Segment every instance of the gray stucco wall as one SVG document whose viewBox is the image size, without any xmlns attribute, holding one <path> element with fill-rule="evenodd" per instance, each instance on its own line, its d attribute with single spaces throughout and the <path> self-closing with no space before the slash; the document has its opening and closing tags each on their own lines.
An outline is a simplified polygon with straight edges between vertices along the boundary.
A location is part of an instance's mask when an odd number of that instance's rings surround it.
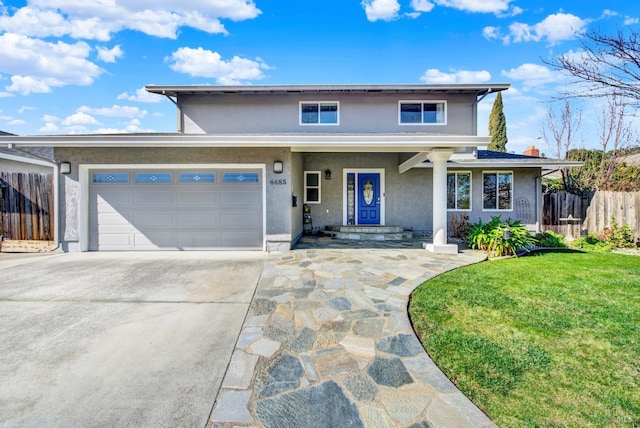
<svg viewBox="0 0 640 428">
<path fill-rule="evenodd" d="M 476 109 L 475 95 L 450 94 L 418 96 L 388 94 L 360 94 L 338 93 L 329 95 L 298 94 L 224 95 L 181 95 L 179 101 L 184 113 L 184 133 L 204 133 L 220 134 L 231 133 L 288 133 L 297 132 L 320 133 L 365 133 L 384 132 L 388 133 L 405 132 L 464 135 L 476 135 L 474 118 Z M 398 104 L 400 100 L 406 101 L 447 100 L 447 125 L 398 125 Z M 339 125 L 299 125 L 299 105 L 299 101 L 339 101 Z"/>
<path fill-rule="evenodd" d="M 332 172 L 332 179 L 327 181 L 322 173 L 321 204 L 312 204 L 311 208 L 314 228 L 323 228 L 328 225 L 337 225 L 343 223 L 343 192 L 344 188 L 343 175 L 344 169 L 370 168 L 374 169 L 383 168 L 385 172 L 385 225 L 402 226 L 416 230 L 430 230 L 432 219 L 431 201 L 432 197 L 432 179 L 431 170 L 419 169 L 413 169 L 401 175 L 398 170 L 399 158 L 398 153 L 309 153 L 304 156 L 304 169 L 308 171 L 324 171 L 329 168 Z M 417 197 L 418 193 L 425 197 Z"/>
<path fill-rule="evenodd" d="M 433 210 L 432 205 L 433 185 L 431 168 L 414 168 L 400 175 L 398 168 L 401 155 L 393 153 L 374 153 L 352 154 L 328 153 L 306 153 L 304 157 L 304 171 L 323 171 L 330 168 L 333 174 L 331 180 L 322 179 L 322 187 L 321 204 L 312 204 L 311 208 L 314 228 L 323 228 L 329 225 L 338 225 L 343 223 L 343 169 L 360 168 L 385 168 L 385 225 L 402 226 L 420 233 L 432 231 Z M 485 221 L 496 215 L 502 215 L 503 219 L 509 218 L 520 219 L 533 230 L 535 228 L 537 208 L 536 177 L 540 176 L 540 168 L 504 169 L 489 169 L 449 168 L 449 171 L 472 171 L 472 211 L 465 211 L 471 224 L 481 219 Z M 482 171 L 514 171 L 514 193 L 513 198 L 514 206 L 512 211 L 482 211 Z M 530 212 L 528 218 L 518 218 L 515 202 L 520 198 L 528 200 Z M 449 217 L 462 213 L 450 211 Z"/>
<path fill-rule="evenodd" d="M 224 164 L 239 163 L 266 164 L 266 231 L 267 249 L 289 249 L 291 240 L 291 161 L 291 154 L 288 148 L 241 149 L 235 148 L 56 148 L 54 155 L 57 162 L 66 161 L 72 164 L 72 173 L 63 177 L 61 197 L 61 236 L 65 246 L 72 249 L 79 239 L 79 208 L 80 188 L 78 170 L 79 164 L 116 164 L 120 165 L 137 164 Z M 274 175 L 272 166 L 275 160 L 284 161 L 284 173 Z M 284 185 L 281 181 L 271 184 L 271 180 L 283 180 L 287 181 Z"/>
</svg>

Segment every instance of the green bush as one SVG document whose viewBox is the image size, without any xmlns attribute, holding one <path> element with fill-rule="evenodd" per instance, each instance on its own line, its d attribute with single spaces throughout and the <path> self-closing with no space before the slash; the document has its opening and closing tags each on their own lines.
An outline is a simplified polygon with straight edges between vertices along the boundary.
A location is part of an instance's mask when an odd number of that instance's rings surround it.
<svg viewBox="0 0 640 428">
<path fill-rule="evenodd" d="M 471 248 L 483 250 L 493 256 L 517 255 L 517 251 L 527 250 L 535 245 L 535 241 L 520 221 L 509 218 L 503 222 L 500 216 L 493 216 L 488 223 L 483 223 L 481 218 L 478 223 L 471 225 L 469 233 L 467 237 L 467 242 Z M 504 232 L 508 230 L 508 234 Z"/>
<path fill-rule="evenodd" d="M 606 252 L 616 248 L 633 248 L 637 246 L 634 240 L 635 232 L 628 224 L 622 225 L 618 225 L 614 218 L 611 218 L 611 226 L 600 234 L 588 234 L 586 238 L 581 238 L 573 242 L 571 245 L 577 248 L 593 251 Z"/>
<path fill-rule="evenodd" d="M 587 237 L 583 237 L 576 240 L 571 243 L 571 246 L 581 249 L 590 251 L 603 252 L 609 252 L 614 248 L 611 244 L 607 242 L 603 235 L 599 236 L 595 234 L 588 234 Z"/>
<path fill-rule="evenodd" d="M 546 231 L 536 234 L 534 238 L 536 242 L 536 246 L 542 247 L 553 248 L 562 248 L 567 246 L 562 235 L 555 233 L 552 231 Z"/>
<path fill-rule="evenodd" d="M 611 221 L 611 225 L 610 229 L 606 230 L 604 234 L 607 242 L 611 244 L 615 248 L 634 248 L 636 245 L 634 239 L 635 231 L 627 224 L 621 225 L 623 226 L 618 225 L 614 218 L 612 216 Z"/>
</svg>

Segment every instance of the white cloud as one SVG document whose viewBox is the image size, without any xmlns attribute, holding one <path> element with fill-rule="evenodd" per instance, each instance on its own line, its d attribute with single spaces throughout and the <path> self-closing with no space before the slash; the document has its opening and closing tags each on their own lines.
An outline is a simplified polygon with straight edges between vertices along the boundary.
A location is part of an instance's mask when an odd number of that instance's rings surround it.
<svg viewBox="0 0 640 428">
<path fill-rule="evenodd" d="M 420 80 L 430 84 L 443 84 L 466 83 L 480 83 L 489 81 L 491 79 L 491 75 L 487 70 L 475 71 L 466 70 L 454 71 L 449 73 L 443 72 L 437 69 L 428 69 L 420 78 Z"/>
<path fill-rule="evenodd" d="M 29 111 L 38 110 L 34 107 L 30 106 L 23 106 L 18 109 L 18 113 L 22 115 L 25 111 Z"/>
<path fill-rule="evenodd" d="M 503 70 L 501 74 L 511 80 L 517 81 L 521 81 L 523 86 L 524 90 L 529 90 L 533 88 L 540 87 L 550 83 L 562 83 L 565 78 L 560 72 L 554 71 L 544 66 L 530 63 L 526 63 L 508 71 Z"/>
<path fill-rule="evenodd" d="M 96 134 L 112 134 L 135 133 L 149 133 L 155 131 L 151 129 L 145 129 L 141 128 L 141 122 L 137 119 L 132 119 L 130 122 L 126 123 L 124 128 L 121 129 L 117 128 L 100 128 L 96 130 Z"/>
<path fill-rule="evenodd" d="M 40 93 L 51 92 L 52 88 L 73 84 L 78 85 L 90 85 L 104 70 L 86 59 L 90 53 L 91 49 L 84 41 L 70 44 L 59 41 L 54 43 L 30 38 L 19 34 L 5 33 L 0 36 L 0 71 L 11 74 L 12 85 L 5 87 L 7 91 L 20 93 L 25 95 L 33 92 Z"/>
<path fill-rule="evenodd" d="M 117 45 L 110 49 L 105 47 L 95 46 L 98 53 L 98 59 L 104 62 L 111 63 L 115 63 L 118 58 L 123 57 L 124 53 L 119 45 Z"/>
<path fill-rule="evenodd" d="M 72 135 L 77 134 L 87 134 L 88 132 L 88 128 L 82 125 L 73 125 L 68 127 L 67 126 L 66 131 L 67 133 Z"/>
<path fill-rule="evenodd" d="M 514 0 L 433 0 L 437 5 L 442 6 L 449 7 L 468 12 L 491 13 L 498 14 L 507 12 L 509 9 L 509 4 Z"/>
<path fill-rule="evenodd" d="M 270 68 L 258 57 L 256 61 L 235 56 L 230 60 L 226 61 L 222 59 L 219 53 L 207 50 L 200 47 L 196 49 L 186 47 L 182 47 L 172 53 L 170 57 L 165 57 L 165 62 L 170 63 L 170 68 L 177 72 L 188 74 L 194 77 L 200 77 L 215 78 L 219 84 L 231 85 L 254 80 L 260 80 L 265 78 L 263 71 Z"/>
<path fill-rule="evenodd" d="M 483 36 L 487 39 L 495 39 L 503 37 L 501 36 L 499 27 L 488 26 L 483 29 Z"/>
<path fill-rule="evenodd" d="M 73 127 L 77 125 L 96 125 L 100 123 L 92 116 L 84 112 L 78 112 L 69 116 L 62 121 L 62 125 Z"/>
<path fill-rule="evenodd" d="M 13 32 L 35 37 L 59 37 L 68 36 L 72 38 L 106 41 L 110 40 L 113 33 L 128 29 L 142 32 L 152 36 L 175 39 L 180 27 L 190 27 L 210 33 L 227 33 L 219 19 L 227 19 L 238 21 L 255 18 L 261 13 L 252 0 L 193 0 L 188 2 L 175 0 L 112 0 L 90 1 L 68 0 L 30 0 L 27 6 L 17 9 L 13 15 L 9 15 L 7 10 L 0 10 L 0 31 Z"/>
<path fill-rule="evenodd" d="M 374 22 L 378 20 L 388 21 L 396 19 L 398 17 L 398 13 L 400 9 L 400 5 L 397 0 L 363 0 L 361 4 L 364 8 L 367 18 L 370 22 Z"/>
<path fill-rule="evenodd" d="M 41 120 L 45 122 L 58 122 L 60 119 L 57 117 L 52 115 L 46 114 L 45 113 L 41 119 Z"/>
<path fill-rule="evenodd" d="M 30 93 L 48 93 L 52 91 L 52 87 L 59 86 L 63 86 L 62 83 L 52 78 L 39 79 L 28 76 L 15 75 L 11 77 L 12 84 L 5 87 L 8 91 L 19 93 L 23 95 L 27 95 Z"/>
<path fill-rule="evenodd" d="M 626 16 L 624 21 L 624 25 L 634 25 L 639 23 L 640 21 L 640 19 L 636 17 L 632 17 Z"/>
<path fill-rule="evenodd" d="M 585 30 L 590 20 L 584 20 L 574 15 L 560 12 L 560 13 L 549 15 L 542 21 L 534 25 L 530 25 L 525 23 L 515 22 L 509 26 L 510 34 L 505 39 L 505 44 L 512 42 L 516 43 L 521 42 L 535 41 L 536 42 L 546 39 L 550 45 L 554 45 L 562 41 L 575 39 L 581 33 Z"/>
<path fill-rule="evenodd" d="M 87 106 L 82 106 L 75 110 L 79 113 L 85 113 L 93 115 L 111 117 L 120 117 L 133 118 L 137 117 L 141 118 L 147 115 L 148 112 L 146 110 L 142 110 L 137 107 L 114 105 L 112 107 L 100 108 L 91 108 Z"/>
<path fill-rule="evenodd" d="M 415 11 L 420 12 L 429 12 L 434 8 L 434 4 L 431 1 L 427 0 L 412 0 L 411 2 L 411 6 Z"/>
<path fill-rule="evenodd" d="M 51 122 L 46 122 L 46 124 L 38 129 L 41 132 L 46 132 L 48 133 L 55 132 L 59 131 L 59 128 L 55 123 Z"/>
<path fill-rule="evenodd" d="M 5 98 L 14 96 L 14 94 L 8 92 L 0 91 L 0 98 Z"/>
<path fill-rule="evenodd" d="M 157 94 L 153 94 L 147 91 L 143 87 L 136 90 L 134 94 L 131 95 L 127 93 L 122 93 L 117 96 L 118 100 L 124 99 L 126 100 L 145 103 L 157 103 L 162 101 L 163 97 Z"/>
<path fill-rule="evenodd" d="M 10 125 L 24 125 L 27 123 L 24 120 L 20 119 L 14 119 L 10 121 L 7 123 Z"/>
</svg>

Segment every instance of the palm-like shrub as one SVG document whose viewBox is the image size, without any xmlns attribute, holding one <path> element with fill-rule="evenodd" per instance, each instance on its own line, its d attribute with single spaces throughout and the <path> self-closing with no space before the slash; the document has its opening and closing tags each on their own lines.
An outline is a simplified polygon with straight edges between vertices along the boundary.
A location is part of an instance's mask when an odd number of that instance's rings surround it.
<svg viewBox="0 0 640 428">
<path fill-rule="evenodd" d="M 481 218 L 478 223 L 471 225 L 469 233 L 467 237 L 467 241 L 471 248 L 483 250 L 493 256 L 517 255 L 517 252 L 523 250 L 527 251 L 535 245 L 535 240 L 529 233 L 519 220 L 508 219 L 503 221 L 500 216 L 493 216 L 488 223 L 483 223 Z"/>
</svg>

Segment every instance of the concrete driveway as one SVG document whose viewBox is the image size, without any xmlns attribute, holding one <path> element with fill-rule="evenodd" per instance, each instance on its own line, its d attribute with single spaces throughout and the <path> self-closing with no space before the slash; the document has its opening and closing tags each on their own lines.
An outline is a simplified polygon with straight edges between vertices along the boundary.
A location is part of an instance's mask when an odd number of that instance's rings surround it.
<svg viewBox="0 0 640 428">
<path fill-rule="evenodd" d="M 205 426 L 255 290 L 266 256 L 258 252 L 156 252 L 152 253 L 76 253 L 50 256 L 0 257 L 0 426 Z"/>
</svg>

